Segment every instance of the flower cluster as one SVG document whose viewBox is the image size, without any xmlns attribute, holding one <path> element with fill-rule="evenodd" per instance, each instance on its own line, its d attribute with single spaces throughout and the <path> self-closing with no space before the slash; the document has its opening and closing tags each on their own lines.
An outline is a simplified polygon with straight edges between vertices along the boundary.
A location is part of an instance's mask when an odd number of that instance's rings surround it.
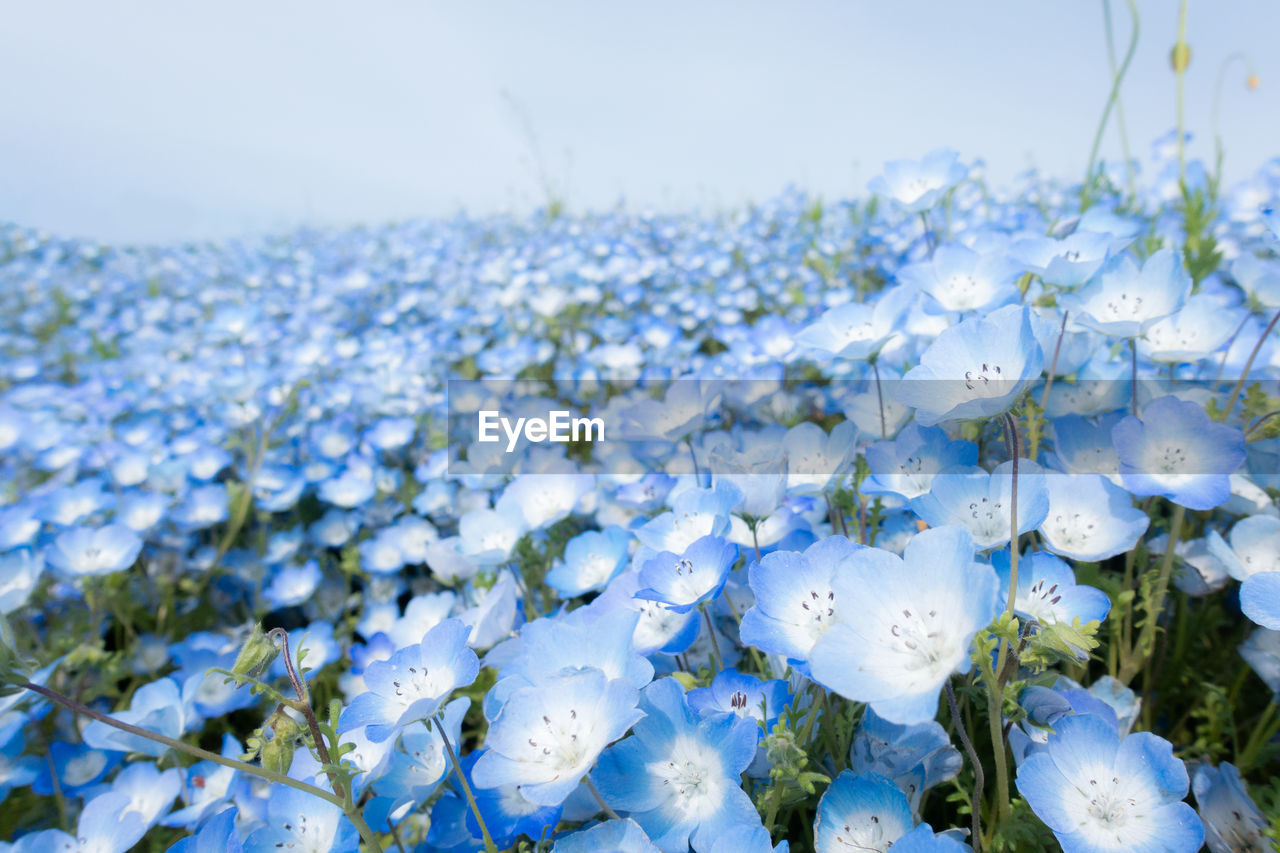
<svg viewBox="0 0 1280 853">
<path fill-rule="evenodd" d="M 0 718 L 0 828 L 13 850 L 346 851 L 603 850 L 750 853 L 779 850 L 941 851 L 1061 848 L 1068 851 L 1262 850 L 1273 825 L 1280 724 L 1280 389 L 1280 240 L 1264 207 L 1280 196 L 1274 167 L 1225 194 L 1194 167 L 1179 188 L 1168 146 L 1158 146 L 1153 181 L 1133 192 L 1061 186 L 1035 175 L 1002 196 L 953 151 L 887 165 L 864 200 L 826 206 L 797 192 L 722 218 L 626 214 L 468 218 L 181 248 L 124 249 L 56 239 L 11 225 L 0 232 Z M 456 440 L 450 408 L 485 399 L 518 413 L 555 400 L 618 428 L 614 442 L 501 446 Z"/>
</svg>

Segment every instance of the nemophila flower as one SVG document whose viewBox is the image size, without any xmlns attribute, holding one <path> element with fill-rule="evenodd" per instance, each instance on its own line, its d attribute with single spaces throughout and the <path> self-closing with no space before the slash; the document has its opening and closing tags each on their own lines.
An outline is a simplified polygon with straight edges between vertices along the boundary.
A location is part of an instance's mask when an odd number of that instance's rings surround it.
<svg viewBox="0 0 1280 853">
<path fill-rule="evenodd" d="M 1111 336 L 1133 338 L 1144 333 L 1159 320 L 1172 314 L 1180 308 L 1191 290 L 1191 277 L 1183 267 L 1181 254 L 1171 249 L 1161 249 L 1149 257 L 1140 268 L 1129 254 L 1117 256 L 1102 269 L 1095 278 L 1078 291 L 1060 295 L 1058 305 L 1068 312 L 1075 322 Z"/>
<path fill-rule="evenodd" d="M 911 725 L 933 719 L 942 685 L 952 673 L 969 671 L 969 648 L 976 633 L 988 624 L 998 611 L 998 582 L 994 569 L 974 563 L 974 542 L 965 527 L 947 526 L 923 531 L 908 544 L 902 558 L 876 548 L 857 549 L 830 580 L 835 598 L 847 612 L 858 612 L 858 618 L 839 621 L 816 642 L 809 657 L 813 679 L 851 700 L 868 703 L 877 714 L 892 722 Z"/>
<path fill-rule="evenodd" d="M 35 793 L 47 796 L 53 795 L 55 790 L 61 790 L 65 796 L 77 796 L 92 789 L 120 763 L 121 756 L 98 749 L 84 743 L 68 743 L 55 740 L 49 747 L 46 759 L 40 763 L 39 774 L 32 782 L 31 787 Z"/>
<path fill-rule="evenodd" d="M 484 822 L 495 842 L 502 849 L 513 847 L 520 835 L 539 838 L 550 837 L 555 826 L 559 824 L 565 808 L 559 804 L 548 806 L 532 803 L 522 795 L 523 785 L 506 785 L 490 788 L 479 787 L 474 778 L 474 768 L 488 751 L 480 749 L 462 758 L 461 762 Z M 439 848 L 465 850 L 480 849 L 482 836 L 479 824 L 455 782 L 456 776 L 449 775 L 447 779 L 453 790 L 439 799 L 431 814 L 432 827 L 427 841 Z M 594 811 L 582 816 L 590 817 Z M 437 824 L 442 831 L 437 834 Z"/>
<path fill-rule="evenodd" d="M 389 769 L 379 779 L 372 781 L 375 794 L 390 799 L 389 811 L 394 814 L 409 803 L 420 805 L 428 800 L 450 769 L 440 730 L 441 719 L 434 719 L 429 727 L 424 723 L 413 723 L 402 731 L 398 750 L 393 751 Z M 452 744 L 461 744 L 460 729 L 463 717 L 470 704 L 469 698 L 461 697 L 446 704 L 441 713 L 445 730 Z"/>
<path fill-rule="evenodd" d="M 182 782 L 182 773 L 177 767 L 162 771 L 152 762 L 135 762 L 125 766 L 110 783 L 110 789 L 129 797 L 130 809 L 141 814 L 147 828 L 154 826 L 160 817 L 167 812 L 179 793 Z"/>
<path fill-rule="evenodd" d="M 591 668 L 549 677 L 540 684 L 515 690 L 491 725 L 485 740 L 486 752 L 477 762 L 471 777 L 480 788 L 491 788 L 506 785 L 521 785 L 521 796 L 535 804 L 549 806 L 560 804 L 574 790 L 605 747 L 622 736 L 643 714 L 637 707 L 640 692 L 627 679 L 610 679 L 600 670 Z"/>
<path fill-rule="evenodd" d="M 731 513 L 744 497 L 737 488 L 726 482 L 707 489 L 696 488 L 683 491 L 672 500 L 671 511 L 657 516 L 635 530 L 636 538 L 644 545 L 656 551 L 681 552 L 695 541 L 705 536 L 723 536 L 729 531 Z"/>
<path fill-rule="evenodd" d="M 97 853 L 125 853 L 141 840 L 148 829 L 141 814 L 131 809 L 129 798 L 121 793 L 105 792 L 89 800 L 80 815 L 75 835 L 54 829 L 32 833 L 18 838 L 11 848 L 11 853 L 77 853 L 82 850 Z"/>
<path fill-rule="evenodd" d="M 943 470 L 957 466 L 975 466 L 979 449 L 973 442 L 949 439 L 945 431 L 937 427 L 923 427 L 915 423 L 905 426 L 893 441 L 877 441 L 866 450 L 865 457 L 870 473 L 860 487 L 865 494 L 892 494 L 907 500 L 929 493 L 935 476 Z"/>
<path fill-rule="evenodd" d="M 1046 549 L 1060 555 L 1084 561 L 1097 562 L 1131 550 L 1146 531 L 1149 524 L 1149 517 L 1134 505 L 1130 494 L 1101 475 L 1093 474 L 1049 475 L 1043 478 L 1048 498 L 1048 511 L 1039 529 Z"/>
<path fill-rule="evenodd" d="M 676 379 L 668 383 L 661 399 L 645 398 L 621 411 L 620 434 L 628 440 L 654 440 L 670 442 L 682 441 L 705 427 L 722 394 L 722 385 L 714 380 L 703 380 L 689 377 Z"/>
<path fill-rule="evenodd" d="M 1018 700 L 1025 713 L 1025 718 L 1009 729 L 1009 744 L 1016 763 L 1019 767 L 1028 756 L 1044 751 L 1055 725 L 1065 716 L 1073 714 L 1089 714 L 1101 719 L 1124 736 L 1128 732 L 1120 729 L 1117 715 L 1112 707 L 1089 691 L 1064 678 L 1059 678 L 1052 688 L 1035 684 L 1024 690 Z"/>
<path fill-rule="evenodd" d="M 1090 419 L 1077 415 L 1065 415 L 1052 420 L 1053 452 L 1044 454 L 1046 465 L 1054 470 L 1070 474 L 1096 473 L 1107 477 L 1119 484 L 1119 458 L 1112 439 L 1111 429 L 1125 417 L 1124 413 L 1116 412 Z"/>
<path fill-rule="evenodd" d="M 1023 554 L 1019 562 L 1018 588 L 1014 601 L 1015 614 L 1045 625 L 1052 625 L 1060 622 L 1069 625 L 1077 618 L 1083 623 L 1104 620 L 1110 608 L 1110 599 L 1106 593 L 1093 587 L 1076 584 L 1074 572 L 1066 562 L 1050 554 L 1039 552 Z M 1011 563 L 1008 549 L 992 554 L 992 562 L 1001 582 L 1001 600 L 1007 600 L 1009 590 Z"/>
<path fill-rule="evenodd" d="M 1059 719 L 1044 751 L 1029 756 L 1017 770 L 1016 787 L 1038 817 L 1049 826 L 1066 853 L 1189 851 L 1198 850 L 1206 837 L 1203 825 L 1191 807 L 1182 801 L 1190 785 L 1184 764 L 1173 756 L 1171 743 L 1147 732 L 1120 737 L 1112 725 L 1092 714 L 1075 714 Z"/>
<path fill-rule="evenodd" d="M 913 812 L 917 811 L 923 792 L 956 776 L 963 762 L 959 751 L 953 747 L 945 729 L 936 721 L 910 725 L 899 725 L 883 719 L 868 707 L 862 716 L 850 750 L 849 767 L 854 774 L 876 774 L 889 779 L 906 794 Z"/>
<path fill-rule="evenodd" d="M 20 727 L 16 727 L 6 735 L 0 734 L 3 739 L 0 743 L 0 798 L 7 798 L 14 789 L 28 786 L 37 779 L 44 763 L 39 756 L 25 753 L 26 740 Z"/>
<path fill-rule="evenodd" d="M 1011 534 L 1013 499 L 1013 462 L 1007 460 L 989 474 L 978 466 L 951 468 L 934 478 L 929 493 L 911 500 L 909 507 L 930 526 L 960 525 L 969 530 L 977 547 L 983 550 L 1008 543 Z M 1049 505 L 1044 475 L 1036 465 L 1023 458 L 1019 468 L 1017 511 L 1018 533 L 1025 533 L 1038 527 L 1047 517 Z"/>
<path fill-rule="evenodd" d="M 702 717 L 720 713 L 731 713 L 752 718 L 770 727 L 792 699 L 787 681 L 776 679 L 762 682 L 758 677 L 732 669 L 727 669 L 715 675 L 710 686 L 692 689 L 687 694 L 687 700 L 691 709 Z"/>
<path fill-rule="evenodd" d="M 165 826 L 190 828 L 204 822 L 209 816 L 218 812 L 247 787 L 247 783 L 235 768 L 209 761 L 202 761 L 189 766 L 186 770 L 179 796 L 184 806 L 161 818 L 160 823 Z M 240 743 L 230 735 L 224 735 L 220 753 L 223 757 L 238 759 L 244 752 Z"/>
<path fill-rule="evenodd" d="M 319 485 L 318 496 L 322 501 L 344 509 L 350 509 L 363 505 L 373 498 L 376 492 L 376 487 L 372 479 L 363 472 L 349 470 L 334 478 L 325 480 Z"/>
<path fill-rule="evenodd" d="M 103 483 L 96 479 L 83 481 L 72 485 L 57 489 L 46 496 L 38 513 L 42 519 L 63 527 L 68 527 L 114 506 L 116 501 L 114 494 L 106 489 Z"/>
<path fill-rule="evenodd" d="M 802 552 L 778 551 L 749 566 L 749 583 L 756 599 L 755 605 L 743 614 L 740 634 L 742 642 L 768 653 L 781 655 L 795 662 L 807 662 L 815 644 L 840 620 L 840 609 L 848 604 L 837 599 L 834 577 L 838 574 L 847 571 L 855 557 L 864 548 L 841 536 L 832 536 L 819 540 Z"/>
<path fill-rule="evenodd" d="M 782 449 L 787 461 L 786 476 L 786 491 L 790 494 L 820 494 L 828 490 L 837 479 L 847 472 L 854 453 L 857 429 L 850 422 L 844 421 L 834 426 L 829 434 L 815 423 L 803 422 L 790 428 L 782 440 Z"/>
<path fill-rule="evenodd" d="M 170 502 L 167 496 L 155 493 L 127 492 L 121 497 L 114 514 L 114 520 L 141 534 L 148 532 L 163 520 L 168 511 Z"/>
<path fill-rule="evenodd" d="M 584 496 L 594 489 L 594 476 L 577 473 L 573 463 L 566 463 L 569 468 L 565 472 L 519 474 L 507 487 L 496 505 L 497 511 L 523 518 L 527 529 L 534 530 L 548 526 L 570 515 Z"/>
<path fill-rule="evenodd" d="M 898 280 L 913 286 L 929 296 L 938 309 L 947 312 L 964 312 L 987 310 L 1019 300 L 1019 294 L 1014 282 L 1022 270 L 1022 266 L 1001 251 L 980 252 L 960 244 L 947 244 L 937 247 L 930 259 L 905 266 L 897 272 Z"/>
<path fill-rule="evenodd" d="M 831 784 L 820 800 L 814 826 L 814 846 L 817 853 L 837 853 L 841 851 L 875 851 L 881 853 L 890 850 L 908 849 L 924 840 L 907 842 L 907 838 L 918 832 L 932 840 L 934 835 L 928 825 L 914 826 L 908 798 L 891 780 L 873 773 L 856 774 L 846 769 Z M 957 844 L 956 848 L 923 846 L 912 849 L 944 851 L 964 848 Z"/>
<path fill-rule="evenodd" d="M 1206 541 L 1209 552 L 1221 562 L 1231 577 L 1242 582 L 1256 574 L 1280 572 L 1280 519 L 1273 516 L 1255 515 L 1239 520 L 1232 528 L 1226 540 L 1215 530 L 1209 530 Z"/>
<path fill-rule="evenodd" d="M 363 675 L 368 692 L 357 695 L 341 714 L 338 730 L 343 733 L 366 727 L 367 735 L 374 743 L 382 742 L 410 723 L 432 717 L 452 690 L 471 684 L 479 670 L 479 660 L 466 643 L 470 629 L 457 620 L 450 618 L 428 631 L 419 644 L 408 646 L 396 652 L 389 660 L 370 662 Z"/>
<path fill-rule="evenodd" d="M 526 522 L 517 505 L 507 502 L 501 509 L 477 508 L 468 511 L 459 518 L 460 549 L 469 559 L 480 565 L 496 565 L 507 561 L 517 542 L 528 530 Z"/>
<path fill-rule="evenodd" d="M 1045 413 L 1050 418 L 1058 418 L 1069 415 L 1092 417 L 1126 408 L 1129 404 L 1132 390 L 1132 367 L 1122 360 L 1111 360 L 1108 353 L 1098 353 L 1095 357 L 1082 364 L 1071 378 L 1060 378 L 1052 387 L 1045 404 Z"/>
<path fill-rule="evenodd" d="M 523 612 L 519 610 L 518 599 L 520 594 L 514 574 L 509 570 L 505 569 L 498 573 L 496 580 L 489 584 L 490 578 L 472 577 L 464 587 L 464 597 L 469 606 L 458 614 L 458 619 L 472 629 L 467 643 L 474 649 L 487 649 L 511 633 L 515 626 L 517 618 Z"/>
<path fill-rule="evenodd" d="M 1258 625 L 1271 630 L 1280 630 L 1280 572 L 1264 572 L 1252 575 L 1243 582 L 1240 591 L 1240 606 L 1245 615 Z"/>
<path fill-rule="evenodd" d="M 1245 460 L 1245 438 L 1240 429 L 1212 421 L 1200 405 L 1166 395 L 1143 407 L 1141 419 L 1129 415 L 1113 427 L 1112 436 L 1120 462 L 1120 474 L 1124 487 L 1137 496 L 1160 495 L 1175 503 L 1194 510 L 1212 509 L 1230 498 L 1230 476 Z"/>
<path fill-rule="evenodd" d="M 1145 332 L 1143 354 L 1154 361 L 1165 363 L 1196 362 L 1209 356 L 1223 347 L 1239 327 L 1243 318 L 1240 313 L 1224 309 L 1211 294 L 1192 294 L 1180 310 L 1152 324 Z"/>
<path fill-rule="evenodd" d="M 601 613 L 610 614 L 604 624 L 617 619 L 619 614 L 636 613 L 631 641 L 633 650 L 638 654 L 645 655 L 654 653 L 677 654 L 684 652 L 692 645 L 699 634 L 702 621 L 696 612 L 677 613 L 657 602 L 636 598 L 634 594 L 640 590 L 639 570 L 628 570 L 620 574 L 592 604 L 593 608 L 599 608 Z"/>
<path fill-rule="evenodd" d="M 1207 847 L 1213 853 L 1262 853 L 1274 849 L 1271 842 L 1263 834 L 1269 827 L 1269 821 L 1248 794 L 1239 772 L 1232 764 L 1224 762 L 1217 767 L 1205 763 L 1196 768 L 1192 781 L 1192 788 L 1205 829 Z"/>
<path fill-rule="evenodd" d="M 894 160 L 885 164 L 882 174 L 875 177 L 868 184 L 868 189 L 871 193 L 890 198 L 912 214 L 926 211 L 936 203 L 942 195 L 964 179 L 969 169 L 959 162 L 959 153 L 949 149 L 937 149 L 928 154 L 921 160 Z"/>
<path fill-rule="evenodd" d="M 617 851 L 617 853 L 661 853 L 660 848 L 654 845 L 637 823 L 628 818 L 608 821 L 576 831 L 557 840 L 553 849 L 557 853 L 598 853 L 598 851 Z"/>
<path fill-rule="evenodd" d="M 493 719 L 514 691 L 541 684 L 554 675 L 588 668 L 601 670 L 608 679 L 624 678 L 638 689 L 649 683 L 654 675 L 654 665 L 633 646 L 633 637 L 640 615 L 634 611 L 619 612 L 597 602 L 566 614 L 538 619 L 523 626 L 517 639 L 505 643 L 487 659 L 491 667 L 496 664 L 499 669 L 497 683 L 485 694 L 485 715 Z"/>
<path fill-rule="evenodd" d="M 110 524 L 96 529 L 78 527 L 69 529 L 58 535 L 45 552 L 46 562 L 54 568 L 72 577 L 79 577 L 103 575 L 127 569 L 135 562 L 141 550 L 143 543 L 140 537 L 130 529 L 122 525 Z"/>
<path fill-rule="evenodd" d="M 973 317 L 943 331 L 920 356 L 919 364 L 911 369 L 898 384 L 895 395 L 898 401 L 915 409 L 915 421 L 927 427 L 944 421 L 991 417 L 1006 411 L 1043 371 L 1043 355 L 1031 327 L 1030 310 L 1024 306 L 1007 306 L 982 317 Z"/>
<path fill-rule="evenodd" d="M 0 508 L 0 552 L 31 545 L 42 526 L 42 520 L 36 516 L 36 508 L 29 503 Z"/>
<path fill-rule="evenodd" d="M 245 840 L 243 846 L 245 853 L 277 853 L 281 850 L 293 849 L 310 853 L 337 853 L 358 849 L 359 836 L 355 828 L 343 814 L 339 806 L 317 798 L 310 794 L 284 785 L 272 785 L 269 790 L 266 811 L 266 825 L 252 832 Z"/>
<path fill-rule="evenodd" d="M 388 528 L 384 528 L 372 537 L 361 542 L 358 546 L 361 568 L 375 575 L 388 575 L 399 571 L 405 564 L 405 557 L 401 550 L 399 537 Z"/>
<path fill-rule="evenodd" d="M 871 303 L 861 302 L 849 302 L 830 309 L 796 335 L 797 343 L 842 359 L 859 360 L 874 358 L 900 331 L 903 317 L 915 296 L 909 288 L 887 288 L 878 299 Z"/>
<path fill-rule="evenodd" d="M 189 680 L 182 686 L 172 678 L 166 677 L 139 687 L 132 696 L 129 709 L 111 714 L 115 719 L 173 738 L 178 738 L 199 719 L 194 708 L 195 694 L 199 685 L 198 680 Z M 146 738 L 128 733 L 97 721 L 90 721 L 81 732 L 85 743 L 97 749 L 125 752 L 139 752 L 158 757 L 164 755 L 169 747 Z"/>
<path fill-rule="evenodd" d="M 220 812 L 200 827 L 195 835 L 182 839 L 169 848 L 168 853 L 243 853 L 244 846 L 236 826 L 237 809 L 233 807 Z"/>
<path fill-rule="evenodd" d="M 567 543 L 562 560 L 558 561 L 547 574 L 545 580 L 563 598 L 569 598 L 602 588 L 621 572 L 627 563 L 629 547 L 632 536 L 629 532 L 617 526 L 610 526 L 600 531 L 586 531 L 576 536 Z"/>
<path fill-rule="evenodd" d="M 1245 292 L 1253 303 L 1266 308 L 1280 308 L 1280 265 L 1273 260 L 1262 258 L 1252 254 L 1244 254 L 1232 261 L 1230 268 L 1231 276 Z"/>
<path fill-rule="evenodd" d="M 1112 238 L 1106 234 L 1084 230 L 1079 230 L 1063 238 L 1041 237 L 1022 238 L 1014 242 L 1011 253 L 1031 271 L 1035 273 L 1048 285 L 1061 288 L 1071 288 L 1088 281 L 1105 263 L 1111 252 Z"/>
<path fill-rule="evenodd" d="M 171 514 L 171 518 L 178 524 L 193 530 L 201 530 L 227 520 L 229 516 L 229 496 L 225 485 L 213 484 L 192 489 L 186 498 Z"/>
<path fill-rule="evenodd" d="M 9 614 L 25 604 L 41 577 L 44 567 L 44 561 L 42 556 L 26 549 L 19 549 L 6 554 L 0 554 L 0 614 Z"/>
<path fill-rule="evenodd" d="M 640 571 L 639 581 L 642 587 L 636 593 L 637 597 L 660 602 L 676 612 L 687 612 L 702 603 L 715 598 L 721 591 L 727 579 L 729 570 L 738 558 L 738 547 L 716 536 L 704 536 L 691 544 L 679 554 L 669 551 L 660 552 L 644 563 Z"/>
<path fill-rule="evenodd" d="M 275 609 L 303 604 L 313 596 L 322 578 L 318 563 L 314 560 L 309 560 L 301 566 L 283 566 L 274 572 L 270 583 L 263 591 L 263 596 Z"/>
<path fill-rule="evenodd" d="M 748 795 L 742 790 L 739 776 L 755 757 L 758 727 L 754 720 L 729 714 L 700 718 L 690 709 L 679 683 L 666 677 L 646 687 L 641 698 L 642 719 L 635 724 L 633 735 L 604 752 L 592 777 L 605 802 L 616 811 L 623 812 L 641 826 L 659 848 L 665 851 L 687 850 L 691 845 L 696 853 L 708 851 L 717 838 L 737 825 L 756 823 L 760 819 Z"/>
<path fill-rule="evenodd" d="M 1258 628 L 1251 632 L 1244 642 L 1238 646 L 1238 652 L 1242 657 L 1275 695 L 1280 696 L 1280 630 Z"/>
</svg>

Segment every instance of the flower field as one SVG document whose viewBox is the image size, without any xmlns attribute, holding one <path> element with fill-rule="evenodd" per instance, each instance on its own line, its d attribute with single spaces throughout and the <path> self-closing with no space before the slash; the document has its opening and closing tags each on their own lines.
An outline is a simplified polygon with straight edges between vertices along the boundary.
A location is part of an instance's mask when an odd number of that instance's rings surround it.
<svg viewBox="0 0 1280 853">
<path fill-rule="evenodd" d="M 7 226 L 0 235 L 0 612 L 4 613 L 0 739 L 0 834 L 11 851 L 698 851 L 1265 851 L 1280 828 L 1280 330 L 1280 170 L 1273 161 L 1233 188 L 1166 139 L 1136 173 L 1111 164 L 1073 186 L 1030 173 L 1008 190 L 987 186 L 981 165 L 946 150 L 885 165 L 861 199 L 833 203 L 796 192 L 721 215 L 617 213 L 452 219 L 143 250 L 100 246 Z M 598 433 L 555 438 L 555 412 L 600 425 Z"/>
</svg>

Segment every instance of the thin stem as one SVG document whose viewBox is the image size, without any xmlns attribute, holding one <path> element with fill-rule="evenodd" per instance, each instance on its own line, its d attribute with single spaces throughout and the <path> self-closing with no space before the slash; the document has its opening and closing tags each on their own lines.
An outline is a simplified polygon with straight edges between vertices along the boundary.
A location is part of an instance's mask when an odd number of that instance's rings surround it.
<svg viewBox="0 0 1280 853">
<path fill-rule="evenodd" d="M 619 816 L 605 801 L 592 781 L 589 774 L 583 777 L 584 784 L 610 820 L 618 820 Z"/>
<path fill-rule="evenodd" d="M 1136 336 L 1129 339 L 1131 354 L 1131 412 L 1136 418 L 1138 415 L 1138 390 L 1137 369 Z"/>
<path fill-rule="evenodd" d="M 703 614 L 708 631 L 712 654 L 717 668 L 717 672 L 724 671 L 723 659 L 718 644 L 710 613 L 706 607 L 705 602 L 698 607 Z"/>
<path fill-rule="evenodd" d="M 974 792 L 971 798 L 972 826 L 972 837 L 976 853 L 981 853 L 981 800 L 985 785 L 984 771 L 975 749 L 966 729 L 964 721 L 959 712 L 951 680 L 945 681 L 945 690 L 951 715 L 956 727 L 958 736 L 974 770 L 975 777 Z"/>
<path fill-rule="evenodd" d="M 1280 414 L 1280 410 L 1273 410 L 1258 417 L 1248 428 L 1245 432 L 1246 437 L 1249 436 L 1272 418 Z"/>
<path fill-rule="evenodd" d="M 1064 310 L 1060 328 L 1047 376 L 1046 384 L 1042 394 L 1040 405 L 1042 411 L 1047 410 L 1047 403 L 1054 378 L 1067 323 L 1069 312 Z"/>
<path fill-rule="evenodd" d="M 877 394 L 879 410 L 879 416 L 882 440 L 887 440 L 887 431 L 886 418 L 880 373 L 879 372 L 877 363 L 878 359 L 874 357 L 870 359 L 870 363 L 873 373 Z"/>
<path fill-rule="evenodd" d="M 1184 89 L 1186 61 L 1178 61 L 1175 68 L 1177 96 L 1176 104 L 1177 148 L 1179 167 L 1179 182 L 1185 193 L 1186 182 L 1185 134 L 1184 129 Z M 1186 28 L 1187 22 L 1188 0 L 1181 0 L 1179 13 L 1178 34 L 1177 43 L 1175 49 L 1186 48 Z"/>
<path fill-rule="evenodd" d="M 1186 511 L 1182 505 L 1175 504 L 1169 530 L 1168 539 L 1156 583 L 1147 606 L 1142 629 L 1137 640 L 1137 655 L 1129 658 L 1121 668 L 1120 681 L 1127 685 L 1139 672 L 1147 667 L 1154 647 L 1154 640 L 1172 572 L 1175 553 Z"/>
<path fill-rule="evenodd" d="M 1090 201 L 1089 195 L 1094 182 L 1094 172 L 1101 141 L 1112 109 L 1118 106 L 1120 87 L 1136 51 L 1139 33 L 1139 18 L 1135 0 L 1127 0 L 1132 21 L 1132 30 L 1128 47 L 1125 56 L 1118 69 L 1113 68 L 1112 86 L 1093 139 L 1084 183 L 1081 189 L 1081 209 L 1087 209 Z M 1109 53 L 1111 48 L 1111 19 L 1109 7 L 1104 3 L 1104 11 Z M 1126 163 L 1128 163 L 1127 141 L 1122 129 L 1122 139 L 1125 149 Z"/>
<path fill-rule="evenodd" d="M 446 733 L 443 717 L 437 717 L 436 722 L 443 743 L 456 776 L 459 780 L 469 806 L 479 826 L 486 853 L 497 853 L 497 849 L 483 819 L 472 789 L 462 769 L 457 755 Z"/>
<path fill-rule="evenodd" d="M 1002 713 L 1002 700 L 1003 692 L 994 671 L 983 672 L 987 690 L 989 731 L 996 771 L 996 826 L 1003 826 L 1008 822 L 1011 812 L 1009 779 Z"/>
<path fill-rule="evenodd" d="M 1233 410 L 1238 397 L 1248 376 L 1250 370 L 1265 341 L 1280 321 L 1280 310 L 1278 310 L 1264 330 L 1251 352 L 1244 366 L 1240 376 L 1232 389 L 1223 418 L 1224 421 L 1229 417 Z"/>
<path fill-rule="evenodd" d="M 692 442 L 692 436 L 687 436 L 686 441 L 689 451 L 690 457 L 693 467 L 693 474 L 695 478 L 695 484 L 700 488 L 702 484 L 700 470 Z"/>
<path fill-rule="evenodd" d="M 345 805 L 343 799 L 330 792 L 290 777 L 267 770 L 256 765 L 223 756 L 179 740 L 123 722 L 93 709 L 44 686 L 26 682 L 20 686 L 51 700 L 76 713 L 120 730 L 161 744 L 200 759 L 238 770 L 247 774 L 294 788 L 341 807 Z"/>
<path fill-rule="evenodd" d="M 1021 449 L 1021 444 L 1016 421 L 1011 413 L 1005 413 L 1004 428 L 1010 441 L 1012 466 L 1011 473 L 1010 540 L 1010 587 L 1007 602 L 1006 612 L 1010 614 L 1014 613 L 1018 580 L 1019 556 L 1018 537 L 1018 494 L 1019 460 Z"/>
<path fill-rule="evenodd" d="M 292 706 L 304 716 L 321 762 L 327 768 L 331 763 L 331 757 L 314 713 L 306 684 L 295 669 L 290 650 L 288 633 L 281 628 L 274 628 L 267 634 L 270 639 L 281 643 L 285 667 L 290 682 L 297 695 L 299 704 Z M 346 794 L 333 771 L 325 770 L 336 795 L 345 798 Z"/>
</svg>

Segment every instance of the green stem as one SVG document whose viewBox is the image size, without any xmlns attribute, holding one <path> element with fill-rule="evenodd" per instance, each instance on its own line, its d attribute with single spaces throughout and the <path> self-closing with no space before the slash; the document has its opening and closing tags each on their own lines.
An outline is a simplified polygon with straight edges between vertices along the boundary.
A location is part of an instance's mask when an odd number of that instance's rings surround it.
<svg viewBox="0 0 1280 853">
<path fill-rule="evenodd" d="M 1250 354 L 1242 370 L 1241 374 L 1232 389 L 1222 420 L 1225 421 L 1230 417 L 1251 368 L 1264 343 L 1280 321 L 1280 310 L 1278 310 L 1262 333 Z"/>
<path fill-rule="evenodd" d="M 247 774 L 288 786 L 312 795 L 340 807 L 344 805 L 343 799 L 328 791 L 284 775 L 267 770 L 256 765 L 223 756 L 173 738 L 123 722 L 95 710 L 44 686 L 27 682 L 20 685 L 25 689 L 38 694 L 61 705 L 71 711 L 125 732 L 156 742 L 197 758 L 238 770 Z"/>
<path fill-rule="evenodd" d="M 1151 657 L 1160 614 L 1162 610 L 1172 572 L 1176 546 L 1179 540 L 1186 510 L 1183 506 L 1175 504 L 1170 526 L 1168 542 L 1162 559 L 1158 577 L 1145 610 L 1144 620 L 1136 645 L 1137 654 L 1129 657 L 1121 668 L 1119 680 L 1126 685 L 1141 671 L 1147 667 Z"/>
<path fill-rule="evenodd" d="M 486 853 L 497 853 L 497 849 L 487 828 L 477 803 L 472 789 L 462 769 L 456 753 L 446 733 L 442 715 L 436 721 L 441 737 L 455 774 L 459 780 L 469 806 L 480 828 Z"/>
<path fill-rule="evenodd" d="M 583 782 L 593 797 L 610 820 L 620 820 L 619 815 L 607 804 L 590 778 L 589 774 L 583 777 Z"/>
<path fill-rule="evenodd" d="M 1088 208 L 1090 201 L 1089 195 L 1094 182 L 1094 171 L 1102 137 L 1112 109 L 1118 105 L 1120 87 L 1135 53 L 1139 34 L 1139 19 L 1135 0 L 1127 0 L 1132 20 L 1132 31 L 1128 47 L 1124 58 L 1118 69 L 1113 69 L 1112 86 L 1093 139 L 1084 183 L 1081 190 L 1081 210 Z M 1109 49 L 1111 42 L 1111 19 L 1109 6 L 1104 2 L 1104 11 Z M 1126 163 L 1128 164 L 1127 142 L 1122 130 L 1122 138 L 1126 151 Z"/>
<path fill-rule="evenodd" d="M 987 692 L 989 733 L 992 743 L 992 750 L 996 772 L 996 813 L 995 828 L 1007 825 L 1011 813 L 1009 775 L 1003 728 L 1002 705 L 1003 691 L 995 672 L 984 668 L 983 677 Z"/>
<path fill-rule="evenodd" d="M 966 729 L 964 721 L 960 714 L 950 678 L 944 684 L 949 709 L 959 738 L 973 768 L 975 776 L 974 789 L 971 799 L 971 835 L 976 853 L 981 853 L 981 801 L 985 785 L 984 771 L 975 749 Z"/>
<path fill-rule="evenodd" d="M 1179 167 L 1179 182 L 1185 194 L 1186 188 L 1186 168 L 1184 118 L 1184 101 L 1185 63 L 1180 61 L 1175 69 L 1177 94 L 1176 111 L 1177 135 L 1177 148 Z M 1186 48 L 1186 33 L 1188 0 L 1181 0 L 1179 14 L 1177 48 Z"/>
</svg>

